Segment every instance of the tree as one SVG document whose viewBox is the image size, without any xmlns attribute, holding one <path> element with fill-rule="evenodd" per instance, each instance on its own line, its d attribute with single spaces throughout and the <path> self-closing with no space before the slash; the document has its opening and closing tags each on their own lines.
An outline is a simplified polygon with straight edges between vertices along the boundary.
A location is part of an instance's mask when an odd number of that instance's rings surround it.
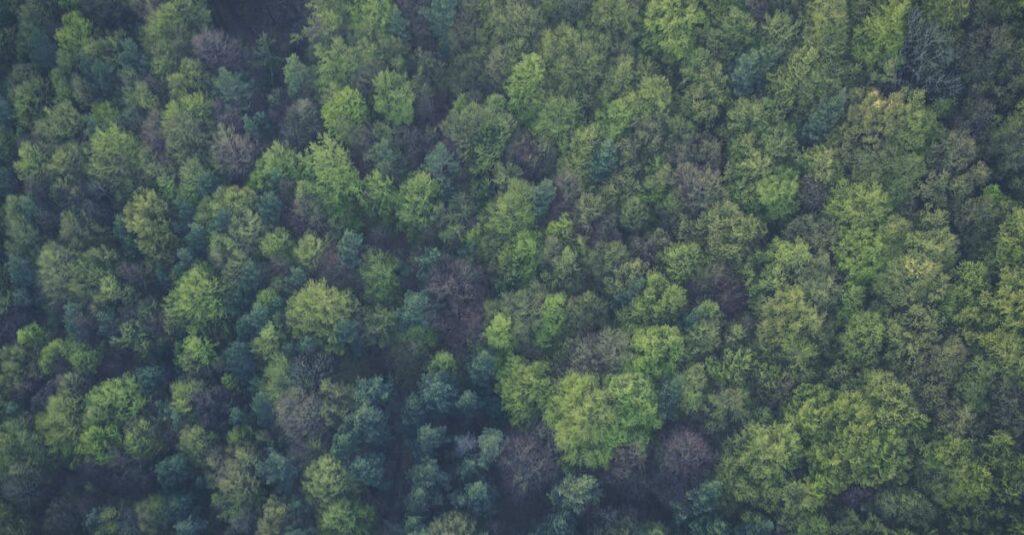
<svg viewBox="0 0 1024 535">
<path fill-rule="evenodd" d="M 222 462 L 216 469 L 212 483 L 213 491 L 209 501 L 217 513 L 217 517 L 228 525 L 233 530 L 240 532 L 247 532 L 252 530 L 256 523 L 259 510 L 264 501 L 264 492 L 258 476 L 258 460 L 256 454 L 248 447 L 234 447 L 225 454 Z"/>
<path fill-rule="evenodd" d="M 968 439 L 947 436 L 925 446 L 922 464 L 926 473 L 925 486 L 934 501 L 943 509 L 961 511 L 978 511 L 988 500 L 993 490 L 993 479 L 989 469 L 979 462 L 973 451 L 972 445 Z"/>
<path fill-rule="evenodd" d="M 73 371 L 87 375 L 93 373 L 99 365 L 101 360 L 101 355 L 87 345 L 71 339 L 55 339 L 46 344 L 39 353 L 39 369 L 45 373 L 51 373 L 56 369 L 70 367 Z"/>
<path fill-rule="evenodd" d="M 658 0 L 648 4 L 644 18 L 645 38 L 651 46 L 660 51 L 664 58 L 673 63 L 681 62 L 692 56 L 697 46 L 698 28 L 707 24 L 707 15 L 697 2 L 681 2 L 677 0 Z"/>
<path fill-rule="evenodd" d="M 522 124 L 532 124 L 538 113 L 542 100 L 543 93 L 544 67 L 542 58 L 537 53 L 525 54 L 515 65 L 505 84 L 505 92 L 508 98 L 509 109 Z"/>
<path fill-rule="evenodd" d="M 167 205 L 152 189 L 144 188 L 136 191 L 124 208 L 122 216 L 126 230 L 133 235 L 137 247 L 147 258 L 157 263 L 162 263 L 169 260 L 176 249 L 177 239 L 171 228 Z"/>
<path fill-rule="evenodd" d="M 151 173 L 148 165 L 149 155 L 138 139 L 130 133 L 123 130 L 115 125 L 96 130 L 91 136 L 89 142 L 89 160 L 87 166 L 88 173 L 96 182 L 101 194 L 108 195 L 118 206 L 126 200 L 138 184 L 142 183 Z"/>
<path fill-rule="evenodd" d="M 314 234 L 306 233 L 295 243 L 294 247 L 290 252 L 290 256 L 294 257 L 298 264 L 307 270 L 312 271 L 316 269 L 320 262 L 323 256 L 325 247 L 323 240 Z M 285 231 L 280 235 L 287 240 L 287 232 Z M 290 239 L 286 243 L 290 244 Z"/>
<path fill-rule="evenodd" d="M 213 138 L 210 150 L 210 158 L 215 169 L 227 177 L 236 180 L 247 175 L 251 168 L 256 157 L 256 148 L 255 144 L 248 134 L 242 134 L 220 123 Z"/>
<path fill-rule="evenodd" d="M 504 495 L 519 503 L 533 503 L 543 497 L 544 493 L 557 481 L 560 476 L 557 451 L 550 435 L 542 424 L 530 430 L 513 432 L 503 442 L 497 468 L 501 478 L 499 483 Z"/>
<path fill-rule="evenodd" d="M 1019 177 L 1024 169 L 1024 152 L 1020 148 L 1024 140 L 1021 135 L 1021 128 L 1024 124 L 1024 104 L 1018 103 L 1013 110 L 1002 119 L 1001 124 L 992 131 L 991 150 L 993 157 L 994 170 L 998 173 L 1002 173 L 1008 176 L 1015 177 L 1009 184 L 1011 191 L 1021 191 L 1024 186 Z"/>
<path fill-rule="evenodd" d="M 405 180 L 398 188 L 395 210 L 395 217 L 398 223 L 398 228 L 411 238 L 416 239 L 421 239 L 429 234 L 436 226 L 443 213 L 443 206 L 440 199 L 441 189 L 441 183 L 435 178 L 425 171 L 417 171 Z"/>
<path fill-rule="evenodd" d="M 247 186 L 257 192 L 274 191 L 288 183 L 296 180 L 306 178 L 306 163 L 299 153 L 287 147 L 279 142 L 275 141 L 257 158 L 253 169 L 249 176 Z"/>
<path fill-rule="evenodd" d="M 926 106 L 924 92 L 917 90 L 902 89 L 885 97 L 876 90 L 867 91 L 861 100 L 848 107 L 847 118 L 841 133 L 842 149 L 852 181 L 883 185 L 896 207 L 906 207 L 916 194 L 915 185 L 927 172 L 926 153 L 939 136 L 940 128 L 935 112 Z"/>
<path fill-rule="evenodd" d="M 883 317 L 876 311 L 859 311 L 850 316 L 843 331 L 839 336 L 840 349 L 844 358 L 844 363 L 856 369 L 866 369 L 876 366 L 881 355 L 886 341 L 886 327 Z"/>
<path fill-rule="evenodd" d="M 852 51 L 855 58 L 863 65 L 872 81 L 881 82 L 894 82 L 904 59 L 901 53 L 905 41 L 904 33 L 910 2 L 905 0 L 892 0 L 880 5 L 853 30 Z"/>
<path fill-rule="evenodd" d="M 209 370 L 214 363 L 217 356 L 215 347 L 212 341 L 197 335 L 192 334 L 185 337 L 178 350 L 175 357 L 175 362 L 179 368 L 188 373 L 197 374 Z"/>
<path fill-rule="evenodd" d="M 671 323 L 679 318 L 686 304 L 687 295 L 685 289 L 670 282 L 663 274 L 656 272 L 649 272 L 646 277 L 643 291 L 633 299 L 629 305 L 620 312 L 620 316 L 627 322 L 643 325 Z"/>
<path fill-rule="evenodd" d="M 813 252 L 808 244 L 801 239 L 793 241 L 774 239 L 760 257 L 763 263 L 756 279 L 750 283 L 750 295 L 755 302 L 761 302 L 773 294 L 788 286 L 799 286 L 809 301 L 819 308 L 829 308 L 835 290 L 832 271 L 829 258 L 820 252 Z"/>
<path fill-rule="evenodd" d="M 334 535 L 354 535 L 366 533 L 370 533 L 373 525 L 375 516 L 372 509 L 365 505 L 346 499 L 334 501 L 322 511 L 318 520 L 318 526 L 322 533 Z"/>
<path fill-rule="evenodd" d="M 163 135 L 167 150 L 172 156 L 182 160 L 187 157 L 198 153 L 205 152 L 209 145 L 213 129 L 212 107 L 202 93 L 189 93 L 169 102 L 163 113 L 161 123 Z"/>
<path fill-rule="evenodd" d="M 400 282 L 398 277 L 399 261 L 393 255 L 377 249 L 373 249 L 366 252 L 360 266 L 360 277 L 363 283 L 364 295 L 367 301 L 371 303 L 386 304 L 394 302 L 398 297 L 400 289 Z"/>
<path fill-rule="evenodd" d="M 453 511 L 449 511 L 434 519 L 427 527 L 425 533 L 428 535 L 470 535 L 477 533 L 477 527 L 475 522 L 469 517 L 461 512 Z"/>
<path fill-rule="evenodd" d="M 764 353 L 779 360 L 786 374 L 794 376 L 798 380 L 805 380 L 816 366 L 814 361 L 818 356 L 824 321 L 823 315 L 808 301 L 804 292 L 800 287 L 791 287 L 777 290 L 775 295 L 765 300 L 758 310 L 757 340 Z M 765 385 L 771 388 L 777 385 Z"/>
<path fill-rule="evenodd" d="M 210 12 L 202 3 L 195 0 L 172 0 L 162 4 L 149 14 L 142 29 L 142 43 L 151 58 L 153 69 L 158 75 L 167 75 L 178 65 L 178 61 L 188 53 L 192 37 L 206 28 L 211 22 Z"/>
<path fill-rule="evenodd" d="M 42 438 L 47 448 L 63 459 L 69 459 L 73 456 L 78 443 L 78 438 L 81 431 L 81 409 L 82 401 L 81 397 L 69 391 L 55 393 L 47 399 L 45 410 L 36 417 L 35 426 Z"/>
<path fill-rule="evenodd" d="M 252 83 L 242 74 L 221 67 L 216 70 L 217 74 L 212 80 L 211 87 L 218 104 L 219 117 L 224 118 L 236 117 L 248 111 L 252 105 L 253 95 Z"/>
<path fill-rule="evenodd" d="M 166 79 L 169 95 L 172 99 L 183 97 L 191 93 L 205 93 L 210 90 L 210 81 L 200 62 L 192 58 L 183 58 L 178 65 L 177 70 L 167 75 Z"/>
<path fill-rule="evenodd" d="M 539 240 L 536 232 L 524 231 L 515 235 L 511 241 L 500 248 L 496 257 L 493 262 L 496 266 L 499 286 L 503 288 L 513 288 L 524 284 L 533 277 L 538 267 Z"/>
<path fill-rule="evenodd" d="M 528 362 L 521 357 L 513 355 L 508 357 L 498 373 L 496 389 L 501 399 L 502 407 L 507 415 L 511 424 L 516 427 L 524 427 L 535 422 L 541 415 L 551 393 L 552 381 L 549 376 L 549 367 L 545 361 Z"/>
<path fill-rule="evenodd" d="M 825 208 L 825 213 L 834 219 L 837 229 L 837 242 L 832 246 L 837 266 L 852 281 L 858 283 L 870 283 L 880 272 L 899 244 L 901 235 L 905 230 L 905 222 L 893 216 L 888 196 L 878 185 L 853 184 L 835 193 Z"/>
<path fill-rule="evenodd" d="M 1003 222 L 999 229 L 995 244 L 995 254 L 998 265 L 1004 267 L 1018 266 L 1024 263 L 1024 209 L 1017 208 L 1013 210 Z"/>
<path fill-rule="evenodd" d="M 611 376 L 602 384 L 595 375 L 571 372 L 559 381 L 544 413 L 544 421 L 553 431 L 556 444 L 563 455 L 563 459 L 567 464 L 588 468 L 601 468 L 607 466 L 615 449 L 628 444 L 642 446 L 646 445 L 652 432 L 661 426 L 653 388 L 647 379 L 637 374 L 620 374 Z"/>
<path fill-rule="evenodd" d="M 655 443 L 653 456 L 654 470 L 654 491 L 664 504 L 671 505 L 677 503 L 685 496 L 687 491 L 698 485 L 713 469 L 715 458 L 712 448 L 701 434 L 684 427 L 676 427 L 663 434 Z"/>
<path fill-rule="evenodd" d="M 801 448 L 800 437 L 789 424 L 778 424 L 764 425 L 755 423 L 745 426 L 727 445 L 717 471 L 717 479 L 723 482 L 733 498 L 739 502 L 754 505 L 769 511 L 777 511 L 782 504 L 781 496 L 777 489 L 782 489 L 798 465 Z"/>
<path fill-rule="evenodd" d="M 302 288 L 288 299 L 285 314 L 286 321 L 292 335 L 297 338 L 308 337 L 316 341 L 329 351 L 340 354 L 344 352 L 344 345 L 347 341 L 346 334 L 359 304 L 348 290 L 341 290 L 327 285 L 325 281 L 321 279 L 307 282 Z"/>
<path fill-rule="evenodd" d="M 405 126 L 412 123 L 414 110 L 413 105 L 415 96 L 411 82 L 403 74 L 389 70 L 383 70 L 376 75 L 373 80 L 373 103 L 374 111 L 393 126 Z"/>
<path fill-rule="evenodd" d="M 194 35 L 191 39 L 192 51 L 208 68 L 215 69 L 225 68 L 234 69 L 240 65 L 242 53 L 241 46 L 238 40 L 219 29 L 209 29 Z"/>
<path fill-rule="evenodd" d="M 285 62 L 283 71 L 284 81 L 289 98 L 294 98 L 307 97 L 312 95 L 315 89 L 315 69 L 311 66 L 304 63 L 298 55 L 293 53 L 289 55 Z"/>
<path fill-rule="evenodd" d="M 309 464 L 305 470 L 302 484 L 303 492 L 320 508 L 325 508 L 342 498 L 349 495 L 355 490 L 354 485 L 341 463 L 330 455 L 322 455 Z"/>
<path fill-rule="evenodd" d="M 0 468 L 0 533 L 372 533 L 697 534 L 1024 533 L 1024 0 L 479 0 L 12 0 L 0 2 Z"/>
<path fill-rule="evenodd" d="M 280 133 L 283 141 L 291 147 L 298 149 L 302 148 L 315 139 L 321 127 L 321 115 L 320 110 L 309 98 L 301 98 L 290 104 L 287 108 L 280 126 Z"/>
<path fill-rule="evenodd" d="M 454 144 L 461 161 L 470 172 L 479 175 L 490 171 L 500 159 L 514 127 L 514 120 L 506 110 L 506 101 L 501 95 L 491 95 L 481 104 L 463 96 L 457 99 L 441 126 L 443 134 Z"/>
<path fill-rule="evenodd" d="M 81 432 L 75 453 L 88 460 L 101 464 L 111 463 L 119 458 L 127 456 L 142 460 L 151 457 L 159 447 L 152 422 L 144 416 L 146 401 L 138 382 L 133 375 L 125 375 L 100 382 L 86 394 L 83 405 Z"/>
<path fill-rule="evenodd" d="M 729 201 L 723 201 L 704 212 L 698 220 L 697 224 L 704 234 L 707 252 L 714 261 L 723 262 L 739 262 L 747 252 L 766 232 L 764 224 L 756 218 L 745 213 L 736 205 Z"/>
<path fill-rule="evenodd" d="M 575 519 L 582 516 L 586 511 L 599 502 L 602 495 L 598 480 L 594 476 L 587 474 L 580 475 L 568 474 L 562 480 L 548 495 L 550 501 L 555 511 L 550 521 L 552 527 L 571 526 Z"/>
<path fill-rule="evenodd" d="M 805 450 L 811 479 L 829 494 L 836 494 L 854 485 L 865 487 L 876 487 L 892 481 L 904 481 L 912 465 L 908 454 L 929 420 L 918 411 L 911 396 L 909 387 L 899 382 L 889 373 L 874 371 L 867 374 L 865 385 L 860 389 L 837 392 L 822 391 L 806 400 L 791 417 L 796 431 L 807 446 Z"/>
<path fill-rule="evenodd" d="M 543 349 L 551 349 L 560 339 L 564 333 L 567 319 L 567 297 L 562 292 L 546 296 L 540 310 L 540 315 L 536 329 L 536 345 Z"/>
<path fill-rule="evenodd" d="M 348 144 L 352 144 L 358 140 L 357 135 L 361 133 L 368 116 L 368 111 L 363 98 L 359 91 L 349 86 L 332 91 L 325 100 L 321 109 L 321 115 L 324 127 L 329 135 Z"/>
<path fill-rule="evenodd" d="M 0 423 L 0 472 L 7 482 L 0 491 L 6 502 L 20 508 L 38 504 L 46 497 L 45 493 L 47 480 L 50 476 L 51 467 L 45 454 L 45 449 L 38 435 L 31 431 L 31 427 L 24 419 L 9 418 Z"/>
<path fill-rule="evenodd" d="M 662 271 L 671 282 L 678 285 L 683 285 L 690 281 L 691 277 L 696 274 L 700 264 L 700 245 L 690 242 L 671 244 L 659 253 L 658 259 L 663 268 Z"/>
<path fill-rule="evenodd" d="M 322 137 L 308 149 L 306 156 L 307 166 L 312 175 L 311 179 L 298 181 L 296 185 L 295 202 L 300 212 L 312 223 L 338 233 L 358 224 L 358 199 L 360 191 L 359 173 L 352 164 L 348 151 L 337 141 L 330 137 Z"/>
<path fill-rule="evenodd" d="M 226 319 L 222 298 L 222 292 L 220 284 L 206 266 L 195 265 L 182 275 L 164 300 L 164 323 L 169 332 L 185 331 L 191 334 L 216 333 L 222 321 Z"/>
<path fill-rule="evenodd" d="M 916 8 L 911 8 L 906 16 L 906 34 L 902 51 L 904 61 L 901 73 L 901 79 L 923 89 L 932 97 L 946 98 L 956 96 L 963 87 L 961 77 L 958 71 L 955 38 L 950 29 L 934 20 L 946 14 L 936 16 Z"/>
<path fill-rule="evenodd" d="M 655 381 L 660 381 L 675 373 L 685 354 L 683 337 L 678 328 L 664 325 L 660 326 L 640 328 L 634 331 L 631 341 L 631 348 L 634 355 L 628 366 L 629 370 L 643 374 Z"/>
</svg>

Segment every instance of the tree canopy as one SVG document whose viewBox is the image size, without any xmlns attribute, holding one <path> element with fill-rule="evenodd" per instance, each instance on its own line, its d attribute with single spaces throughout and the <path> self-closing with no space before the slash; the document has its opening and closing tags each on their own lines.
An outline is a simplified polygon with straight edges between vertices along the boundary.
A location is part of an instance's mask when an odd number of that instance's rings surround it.
<svg viewBox="0 0 1024 535">
<path fill-rule="evenodd" d="M 855 534 L 1024 533 L 1024 2 L 1017 0 L 4 0 L 0 13 L 0 534 L 611 534 Z"/>
</svg>

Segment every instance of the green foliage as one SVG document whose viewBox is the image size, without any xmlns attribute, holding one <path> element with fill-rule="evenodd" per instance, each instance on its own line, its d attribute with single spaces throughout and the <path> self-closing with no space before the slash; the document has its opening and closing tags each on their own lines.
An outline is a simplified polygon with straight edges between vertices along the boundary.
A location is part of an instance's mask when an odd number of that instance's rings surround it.
<svg viewBox="0 0 1024 535">
<path fill-rule="evenodd" d="M 915 185 L 927 172 L 927 151 L 934 141 L 939 128 L 935 111 L 926 106 L 924 93 L 917 90 L 902 89 L 885 97 L 876 90 L 866 91 L 862 99 L 849 107 L 846 122 L 842 130 L 842 146 L 851 179 L 856 182 L 873 182 L 884 186 L 895 206 L 904 207 L 913 198 Z"/>
<path fill-rule="evenodd" d="M 55 339 L 46 344 L 39 353 L 39 368 L 44 373 L 51 373 L 64 366 L 69 366 L 73 371 L 84 374 L 89 374 L 94 372 L 100 363 L 101 355 L 86 345 L 73 340 Z"/>
<path fill-rule="evenodd" d="M 87 166 L 88 173 L 106 193 L 117 203 L 124 202 L 139 183 L 149 176 L 149 156 L 139 141 L 130 133 L 123 130 L 115 125 L 104 129 L 97 129 L 89 139 L 89 160 Z"/>
<path fill-rule="evenodd" d="M 511 352 L 513 348 L 512 320 L 506 314 L 498 313 L 492 319 L 485 330 L 483 335 L 489 347 L 500 352 Z"/>
<path fill-rule="evenodd" d="M 793 368 L 796 377 L 806 377 L 808 371 L 814 368 L 814 360 L 818 355 L 824 320 L 822 316 L 807 299 L 803 290 L 798 286 L 778 290 L 760 306 L 760 315 L 761 319 L 756 328 L 758 343 L 764 352 L 781 362 L 784 368 Z"/>
<path fill-rule="evenodd" d="M 726 452 L 718 469 L 718 477 L 726 486 L 733 498 L 742 503 L 754 504 L 768 510 L 777 510 L 781 504 L 781 496 L 777 489 L 782 489 L 799 463 L 800 437 L 789 424 L 751 424 L 745 427 L 735 436 L 727 447 Z"/>
<path fill-rule="evenodd" d="M 443 206 L 440 202 L 441 185 L 439 181 L 425 171 L 419 171 L 414 173 L 399 186 L 396 199 L 395 216 L 400 229 L 412 238 L 424 237 L 437 225 L 437 221 L 443 211 Z"/>
<path fill-rule="evenodd" d="M 685 289 L 668 281 L 665 276 L 657 272 L 651 272 L 647 275 L 642 292 L 634 298 L 627 308 L 623 309 L 621 316 L 625 321 L 644 325 L 670 323 L 679 318 L 686 305 L 687 295 Z"/>
<path fill-rule="evenodd" d="M 163 306 L 165 326 L 169 332 L 185 331 L 190 334 L 215 333 L 225 317 L 225 312 L 222 300 L 222 289 L 220 284 L 206 266 L 196 265 L 182 275 L 164 300 Z"/>
<path fill-rule="evenodd" d="M 911 459 L 908 454 L 929 420 L 916 409 L 908 387 L 896 381 L 892 375 L 884 372 L 868 372 L 863 388 L 834 393 L 823 391 L 806 400 L 792 416 L 795 428 L 807 445 L 805 451 L 812 481 L 833 495 L 851 486 L 876 487 L 892 481 L 899 482 L 905 480 L 911 467 Z"/>
<path fill-rule="evenodd" d="M 340 89 L 332 91 L 326 99 L 321 109 L 321 115 L 325 130 L 334 138 L 349 144 L 356 141 L 368 117 L 367 107 L 361 94 L 354 88 L 347 86 Z"/>
<path fill-rule="evenodd" d="M 646 375 L 653 380 L 662 380 L 675 372 L 685 354 L 685 347 L 684 340 L 678 328 L 670 326 L 658 326 L 638 329 L 632 335 L 631 348 L 635 356 L 629 365 L 629 370 Z"/>
<path fill-rule="evenodd" d="M 154 71 L 159 75 L 168 74 L 188 52 L 191 36 L 200 31 L 211 23 L 211 14 L 204 4 L 196 0 L 172 0 L 161 5 L 149 13 L 141 30 L 142 43 L 150 57 Z"/>
<path fill-rule="evenodd" d="M 302 486 L 303 491 L 319 508 L 325 508 L 354 491 L 353 483 L 341 463 L 329 455 L 324 455 L 311 462 L 304 471 Z"/>
<path fill-rule="evenodd" d="M 501 399 L 502 406 L 511 424 L 517 427 L 524 427 L 539 419 L 551 393 L 552 381 L 549 375 L 549 365 L 545 362 L 527 362 L 521 357 L 513 355 L 507 359 L 498 372 L 496 390 Z"/>
<path fill-rule="evenodd" d="M 393 126 L 404 126 L 412 123 L 414 110 L 413 106 L 415 95 L 410 81 L 403 74 L 385 70 L 378 73 L 373 80 L 373 103 L 374 111 Z"/>
<path fill-rule="evenodd" d="M 567 315 L 566 309 L 567 303 L 567 297 L 561 293 L 546 296 L 540 308 L 540 316 L 536 327 L 535 342 L 538 347 L 545 349 L 550 349 L 559 341 L 566 327 Z"/>
<path fill-rule="evenodd" d="M 153 454 L 159 447 L 152 423 L 144 417 L 146 400 L 136 378 L 126 375 L 101 382 L 85 395 L 82 412 L 81 431 L 76 449 L 76 454 L 90 461 L 101 464 L 110 463 L 121 456 L 129 456 L 138 459 L 143 459 Z"/>
<path fill-rule="evenodd" d="M 1024 4 L 1017 0 L 592 0 L 395 1 L 16 0 L 0 3 L 0 441 L 0 533 L 591 533 L 1024 533 L 1024 77 Z"/>
<path fill-rule="evenodd" d="M 602 383 L 595 375 L 570 373 L 559 381 L 545 409 L 544 420 L 553 430 L 555 442 L 567 464 L 587 468 L 607 467 L 616 448 L 627 445 L 646 446 L 652 432 L 661 426 L 654 392 L 649 380 L 638 374 L 629 373 L 610 376 Z"/>
<path fill-rule="evenodd" d="M 47 448 L 63 459 L 68 459 L 73 456 L 78 445 L 78 438 L 81 431 L 81 412 L 82 398 L 71 392 L 63 391 L 54 394 L 47 399 L 45 410 L 35 418 L 35 426 Z"/>
<path fill-rule="evenodd" d="M 312 270 L 316 268 L 324 252 L 324 245 L 323 240 L 313 234 L 307 233 L 302 236 L 295 245 L 291 253 L 299 264 L 307 270 Z M 285 232 L 281 235 L 287 239 L 287 234 Z M 268 248 L 272 247 L 272 244 L 267 244 Z M 261 241 L 261 247 L 265 244 Z"/>
<path fill-rule="evenodd" d="M 213 491 L 210 502 L 217 512 L 218 518 L 233 529 L 239 531 L 249 530 L 255 521 L 256 508 L 263 502 L 257 471 L 257 459 L 255 453 L 246 448 L 234 447 L 226 456 L 216 473 L 216 478 L 213 482 Z"/>
<path fill-rule="evenodd" d="M 891 0 L 880 5 L 853 30 L 852 43 L 853 43 L 852 54 L 863 65 L 872 81 L 885 82 L 894 80 L 903 60 L 901 52 L 904 42 L 904 33 L 906 17 L 911 4 L 908 0 Z"/>
<path fill-rule="evenodd" d="M 461 162 L 473 173 L 478 175 L 487 173 L 498 163 L 514 127 L 513 117 L 506 111 L 506 101 L 501 95 L 491 95 L 481 104 L 463 96 L 457 99 L 441 126 L 442 131 L 455 147 Z"/>
<path fill-rule="evenodd" d="M 158 262 L 165 262 L 171 258 L 176 248 L 177 239 L 170 226 L 170 221 L 167 204 L 152 190 L 148 189 L 138 189 L 123 209 L 123 222 L 127 231 L 131 233 L 140 252 L 149 259 Z"/>
<path fill-rule="evenodd" d="M 374 249 L 366 252 L 360 266 L 360 276 L 363 283 L 364 295 L 369 303 L 389 304 L 397 299 L 400 289 L 400 283 L 397 272 L 400 264 L 397 258 L 383 251 Z"/>
<path fill-rule="evenodd" d="M 992 474 L 973 454 L 972 445 L 968 440 L 956 437 L 946 437 L 924 448 L 923 468 L 927 474 L 926 489 L 939 506 L 947 509 L 964 511 L 984 506 L 993 490 Z"/>
<path fill-rule="evenodd" d="M 886 326 L 884 320 L 876 311 L 859 311 L 850 317 L 843 331 L 839 336 L 840 347 L 846 364 L 858 368 L 867 369 L 877 364 L 885 345 L 886 337 Z"/>
<path fill-rule="evenodd" d="M 353 319 L 358 303 L 349 291 L 330 287 L 323 279 L 309 281 L 298 291 L 287 300 L 285 316 L 291 334 L 296 338 L 308 337 L 320 343 L 326 349 L 340 355 L 344 350 L 346 324 Z"/>
<path fill-rule="evenodd" d="M 216 357 L 216 349 L 212 341 L 196 335 L 188 335 L 182 342 L 175 356 L 175 362 L 179 368 L 188 373 L 200 373 L 207 370 L 214 364 Z"/>
<path fill-rule="evenodd" d="M 507 189 L 493 200 L 485 209 L 485 216 L 469 231 L 468 240 L 476 246 L 479 255 L 488 261 L 490 269 L 498 273 L 503 283 L 508 287 L 523 282 L 523 279 L 532 275 L 537 263 L 536 255 L 539 251 L 539 241 L 534 228 L 536 221 L 535 199 L 535 189 L 523 180 L 513 180 L 508 185 Z"/>
<path fill-rule="evenodd" d="M 678 285 L 682 285 L 689 281 L 697 272 L 700 265 L 700 245 L 690 242 L 672 244 L 661 251 L 658 257 L 660 263 L 663 267 L 663 271 L 670 281 Z"/>
<path fill-rule="evenodd" d="M 891 257 L 893 249 L 898 245 L 906 223 L 893 216 L 888 195 L 877 185 L 854 184 L 837 192 L 826 207 L 825 212 L 835 220 L 837 238 L 833 249 L 837 266 L 843 272 L 854 282 L 867 283 L 874 279 Z"/>
<path fill-rule="evenodd" d="M 205 96 L 201 93 L 189 93 L 169 102 L 163 113 L 161 123 L 162 131 L 168 152 L 180 159 L 205 151 L 212 136 L 213 130 L 212 108 Z"/>
<path fill-rule="evenodd" d="M 247 186 L 256 191 L 273 191 L 287 183 L 305 177 L 305 162 L 297 152 L 275 141 L 259 156 L 249 177 Z"/>
<path fill-rule="evenodd" d="M 295 201 L 298 208 L 310 221 L 339 233 L 349 227 L 357 224 L 358 207 L 356 203 L 360 190 L 359 175 L 352 163 L 348 152 L 341 143 L 330 137 L 323 137 L 310 147 L 306 155 L 307 166 L 312 175 L 311 179 L 301 180 L 296 183 Z"/>
<path fill-rule="evenodd" d="M 524 124 L 531 124 L 536 117 L 542 102 L 544 74 L 544 67 L 542 58 L 537 53 L 531 53 L 523 56 L 513 67 L 505 86 L 505 92 L 507 96 L 510 110 L 519 121 Z"/>
<path fill-rule="evenodd" d="M 321 513 L 318 520 L 318 526 L 322 533 L 334 535 L 356 535 L 371 532 L 375 516 L 372 509 L 362 504 L 342 499 L 330 504 Z"/>
<path fill-rule="evenodd" d="M 999 232 L 996 238 L 995 249 L 996 260 L 998 265 L 1004 267 L 1018 266 L 1024 263 L 1024 209 L 1015 209 L 1000 226 Z"/>
<path fill-rule="evenodd" d="M 672 62 L 681 62 L 693 55 L 697 45 L 697 29 L 707 23 L 707 14 L 696 1 L 664 0 L 656 0 L 648 3 L 643 23 L 651 45 Z"/>
</svg>

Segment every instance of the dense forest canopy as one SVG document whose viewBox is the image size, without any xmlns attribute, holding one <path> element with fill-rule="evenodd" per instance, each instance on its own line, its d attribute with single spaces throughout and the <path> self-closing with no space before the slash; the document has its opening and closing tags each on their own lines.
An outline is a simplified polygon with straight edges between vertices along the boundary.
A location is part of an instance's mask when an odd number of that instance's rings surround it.
<svg viewBox="0 0 1024 535">
<path fill-rule="evenodd" d="M 0 534 L 360 534 L 817 534 L 1024 533 L 1024 2 L 1017 0 L 185 0 L 0 0 Z"/>
</svg>

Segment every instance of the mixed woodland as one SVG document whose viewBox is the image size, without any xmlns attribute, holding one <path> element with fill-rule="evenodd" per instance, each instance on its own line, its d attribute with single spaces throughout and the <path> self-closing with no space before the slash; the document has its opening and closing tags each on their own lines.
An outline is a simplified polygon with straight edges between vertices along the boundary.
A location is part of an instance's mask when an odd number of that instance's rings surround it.
<svg viewBox="0 0 1024 535">
<path fill-rule="evenodd" d="M 1004 0 L 0 0 L 0 534 L 621 534 L 1024 534 L 1024 1 Z"/>
</svg>

